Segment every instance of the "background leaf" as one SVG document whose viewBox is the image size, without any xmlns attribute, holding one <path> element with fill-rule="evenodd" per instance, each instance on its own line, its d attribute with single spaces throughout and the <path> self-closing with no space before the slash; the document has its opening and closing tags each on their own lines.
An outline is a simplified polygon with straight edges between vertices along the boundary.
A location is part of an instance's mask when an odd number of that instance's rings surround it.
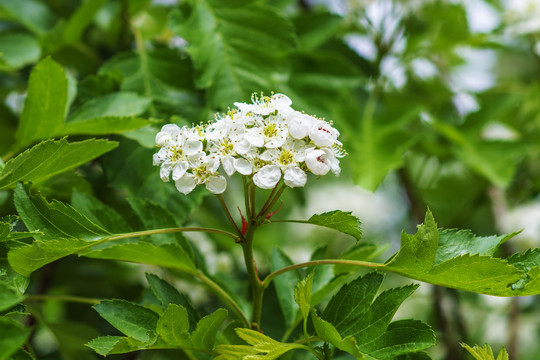
<svg viewBox="0 0 540 360">
<path fill-rule="evenodd" d="M 362 231 L 360 227 L 361 223 L 359 219 L 351 214 L 351 212 L 345 212 L 338 210 L 327 212 L 320 214 L 316 214 L 310 217 L 308 221 L 309 223 L 334 229 L 352 236 L 358 241 L 361 240 L 362 235 Z"/>
<path fill-rule="evenodd" d="M 142 306 L 123 300 L 105 300 L 94 306 L 94 308 L 103 318 L 120 331 L 126 335 L 142 342 L 149 342 L 156 337 L 155 331 L 159 317 L 156 313 Z"/>
<path fill-rule="evenodd" d="M 92 139 L 79 142 L 68 143 L 66 139 L 62 139 L 57 141 L 47 140 L 40 143 L 7 162 L 4 168 L 0 173 L 0 189 L 13 187 L 19 181 L 28 181 L 37 182 L 42 181 L 50 177 L 81 165 L 115 148 L 119 144 L 109 141 Z"/>
</svg>

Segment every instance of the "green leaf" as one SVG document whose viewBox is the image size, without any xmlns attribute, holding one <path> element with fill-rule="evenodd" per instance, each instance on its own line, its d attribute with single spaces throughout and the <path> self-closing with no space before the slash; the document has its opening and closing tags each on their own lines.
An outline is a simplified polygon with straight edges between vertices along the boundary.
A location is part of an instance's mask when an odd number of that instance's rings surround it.
<svg viewBox="0 0 540 360">
<path fill-rule="evenodd" d="M 380 287 L 384 278 L 383 274 L 375 272 L 371 272 L 358 278 L 342 287 L 334 297 L 330 301 L 326 307 L 321 317 L 325 320 L 333 324 L 337 329 L 341 331 L 345 325 L 356 319 L 362 315 L 368 310 Z"/>
<path fill-rule="evenodd" d="M 28 196 L 22 185 L 18 185 L 15 194 L 15 205 L 28 230 L 41 230 L 44 235 L 35 235 L 36 241 L 30 245 L 25 245 L 11 249 L 8 254 L 10 265 L 19 273 L 27 276 L 33 271 L 46 264 L 68 255 L 78 253 L 87 250 L 82 254 L 88 257 L 117 260 L 156 265 L 193 273 L 196 269 L 190 256 L 180 247 L 172 244 L 159 246 L 144 242 L 120 243 L 107 244 L 108 247 L 103 248 L 103 243 L 115 240 L 114 236 L 106 230 L 93 223 L 86 217 L 70 206 L 57 201 L 49 203 L 40 195 Z M 118 240 L 122 242 L 124 238 L 130 237 L 128 233 L 121 235 Z M 94 248 L 101 244 L 102 248 Z"/>
<path fill-rule="evenodd" d="M 8 261 L 12 268 L 18 273 L 27 277 L 34 271 L 45 265 L 69 255 L 74 254 L 84 249 L 94 245 L 92 242 L 73 238 L 66 238 L 68 239 L 50 240 L 45 241 L 37 240 L 30 245 L 26 245 L 19 247 L 12 248 L 8 254 Z"/>
<path fill-rule="evenodd" d="M 471 231 L 467 230 L 446 229 L 444 230 L 439 230 L 439 237 L 435 260 L 436 265 L 459 255 L 473 254 L 493 256 L 498 249 L 500 245 L 518 234 L 520 232 L 497 236 L 496 235 L 481 237 L 474 235 Z"/>
<path fill-rule="evenodd" d="M 439 132 L 455 145 L 454 150 L 459 159 L 469 166 L 471 169 L 487 178 L 490 182 L 499 187 L 505 188 L 509 185 L 513 178 L 520 161 L 525 155 L 527 150 L 527 145 L 519 142 L 501 141 L 492 141 L 480 140 L 478 136 L 469 135 L 447 124 L 433 121 L 432 124 Z"/>
<path fill-rule="evenodd" d="M 399 251 L 395 257 L 387 263 L 387 266 L 405 272 L 409 272 L 419 274 L 427 273 L 433 266 L 438 245 L 438 229 L 432 214 L 428 211 L 425 218 L 424 224 L 418 226 L 416 235 L 412 235 L 402 232 L 401 239 L 401 246 Z"/>
<path fill-rule="evenodd" d="M 35 360 L 35 357 L 33 356 L 25 350 L 21 348 L 16 353 L 11 356 L 10 360 Z"/>
<path fill-rule="evenodd" d="M 134 92 L 151 98 L 154 105 L 171 110 L 167 114 L 173 113 L 192 117 L 199 101 L 193 92 L 192 75 L 192 65 L 180 50 L 159 48 L 151 50 L 146 50 L 142 53 L 122 53 L 109 60 L 99 71 L 100 75 L 111 74 L 114 78 L 118 73 L 122 75 L 121 90 Z"/>
<path fill-rule="evenodd" d="M 66 139 L 62 139 L 57 141 L 51 140 L 47 140 L 40 143 L 22 153 L 7 162 L 4 168 L 0 173 L 0 189 L 13 187 L 19 181 L 31 181 L 36 183 L 83 164 L 115 148 L 118 144 L 111 141 L 90 139 L 85 141 L 68 143 Z"/>
<path fill-rule="evenodd" d="M 8 359 L 19 350 L 19 349 L 27 340 L 31 332 L 31 328 L 26 328 L 14 321 L 4 318 L 0 318 L 0 359 L 3 360 Z"/>
<path fill-rule="evenodd" d="M 180 247 L 172 244 L 157 246 L 150 243 L 139 242 L 137 243 L 128 243 L 116 245 L 112 245 L 101 249 L 95 250 L 90 249 L 81 254 L 86 257 L 101 259 L 118 260 L 122 261 L 161 266 L 167 268 L 175 269 L 190 273 L 196 272 L 196 268 L 188 254 Z"/>
<path fill-rule="evenodd" d="M 421 109 L 416 109 L 399 115 L 389 114 L 375 118 L 373 114 L 374 100 L 370 99 L 366 104 L 363 115 L 358 111 L 361 118 L 360 129 L 351 130 L 351 133 L 357 133 L 361 135 L 345 143 L 351 153 L 349 161 L 352 165 L 354 179 L 359 185 L 368 190 L 373 191 L 378 187 L 390 171 L 400 167 L 403 163 L 403 155 L 407 149 L 411 147 L 416 140 L 413 136 L 408 135 L 404 129 L 408 124 L 417 119 Z"/>
<path fill-rule="evenodd" d="M 335 346 L 335 347 L 352 355 L 357 359 L 364 359 L 364 356 L 360 352 L 355 339 L 351 335 L 343 338 L 332 324 L 324 320 L 317 316 L 315 311 L 313 309 L 312 315 L 312 319 L 315 330 L 318 336 L 325 341 Z"/>
<path fill-rule="evenodd" d="M 14 306 L 20 302 L 24 299 L 23 295 L 7 285 L 0 281 L 0 312 L 4 311 Z M 2 280 L 2 277 L 0 277 L 0 280 Z"/>
<path fill-rule="evenodd" d="M 301 346 L 294 344 L 281 343 L 257 331 L 252 330 L 243 328 L 237 328 L 236 331 L 239 337 L 245 341 L 252 346 L 256 353 L 266 353 L 262 359 L 271 360 L 276 359 L 288 351 L 297 348 L 301 348 Z"/>
<path fill-rule="evenodd" d="M 320 327 L 318 331 L 325 331 L 329 342 L 338 347 L 345 346 L 342 342 L 349 338 L 348 343 L 348 352 L 355 354 L 354 349 L 372 358 L 381 359 L 393 359 L 397 356 L 423 350 L 434 345 L 435 341 L 434 333 L 428 325 L 418 321 L 408 320 L 398 321 L 391 323 L 392 318 L 401 304 L 417 287 L 412 285 L 388 290 L 382 293 L 375 299 L 376 294 L 382 283 L 384 276 L 376 272 L 371 272 L 342 287 L 338 293 L 329 302 L 321 318 L 314 319 L 314 325 L 317 320 Z M 326 325 L 320 321 L 328 321 Z M 345 335 L 345 339 L 340 338 Z"/>
<path fill-rule="evenodd" d="M 142 342 L 149 342 L 155 340 L 156 335 L 155 331 L 159 317 L 156 313 L 144 307 L 134 303 L 123 300 L 104 300 L 93 307 L 101 316 L 117 329 L 126 335 Z"/>
<path fill-rule="evenodd" d="M 338 210 L 327 212 L 320 214 L 316 214 L 312 216 L 308 221 L 309 223 L 330 228 L 344 233 L 353 236 L 357 241 L 361 240 L 362 235 L 362 231 L 360 227 L 361 223 L 359 219 L 350 212 L 345 212 Z"/>
<path fill-rule="evenodd" d="M 241 0 L 226 4 L 218 0 L 190 1 L 190 9 L 179 10 L 174 11 L 170 19 L 170 27 L 174 32 L 188 41 L 187 50 L 195 66 L 197 87 L 209 90 L 214 105 L 224 108 L 233 102 L 248 98 L 254 89 L 272 91 L 272 75 L 281 71 L 281 62 L 294 45 L 292 26 L 273 9 L 248 0 Z M 264 43 L 264 46 L 254 46 L 255 43 Z"/>
<path fill-rule="evenodd" d="M 105 4 L 106 0 L 94 0 L 83 2 L 71 16 L 67 22 L 64 28 L 63 34 L 63 38 L 66 43 L 76 43 L 80 38 L 84 30 L 90 23 L 100 8 Z"/>
<path fill-rule="evenodd" d="M 140 341 L 132 338 L 116 336 L 103 336 L 92 340 L 86 345 L 95 351 L 99 354 L 104 356 L 114 354 L 119 354 L 126 353 L 134 351 L 141 349 L 149 348 L 149 344 L 146 342 Z"/>
<path fill-rule="evenodd" d="M 216 339 L 217 332 L 227 317 L 228 313 L 226 309 L 218 309 L 218 310 L 209 315 L 202 318 L 197 324 L 196 330 L 192 334 L 192 340 L 194 348 L 210 351 L 214 348 L 214 344 Z"/>
<path fill-rule="evenodd" d="M 131 92 L 118 92 L 108 94 L 98 97 L 86 102 L 69 117 L 67 121 L 67 125 L 88 120 L 100 118 L 127 117 L 140 115 L 148 109 L 151 101 L 147 98 Z"/>
<path fill-rule="evenodd" d="M 484 346 L 479 348 L 478 344 L 471 348 L 469 345 L 462 343 L 461 346 L 467 350 L 476 360 L 495 360 L 493 352 L 491 348 L 488 344 L 484 344 Z M 508 354 L 505 348 L 502 347 L 498 355 L 496 360 L 509 360 Z"/>
<path fill-rule="evenodd" d="M 73 208 L 80 212 L 97 225 L 113 233 L 125 233 L 131 231 L 133 231 L 124 218 L 113 209 L 92 196 L 75 190 L 73 191 L 71 201 Z"/>
<path fill-rule="evenodd" d="M 41 236 L 36 236 L 37 239 L 44 240 L 66 238 L 73 238 L 88 241 L 97 240 L 110 235 L 108 231 L 98 226 L 92 222 L 86 217 L 70 206 L 55 200 L 49 203 L 41 194 L 29 195 L 22 184 L 18 184 L 15 193 L 14 200 L 15 206 L 19 214 L 29 231 L 40 231 L 45 234 Z"/>
<path fill-rule="evenodd" d="M 359 346 L 362 352 L 366 352 L 371 356 L 378 359 L 393 359 L 400 355 L 426 349 L 435 345 L 435 335 L 432 329 L 426 324 L 420 321 L 412 320 L 399 320 L 391 323 L 383 334 L 376 338 L 372 338 L 369 343 L 363 344 Z"/>
<path fill-rule="evenodd" d="M 311 299 L 313 280 L 314 273 L 311 272 L 295 286 L 294 293 L 294 300 L 298 305 L 302 313 L 304 319 L 308 318 L 311 307 Z"/>
<path fill-rule="evenodd" d="M 73 122 L 66 123 L 61 129 L 57 131 L 56 136 L 73 135 L 83 134 L 92 135 L 100 135 L 121 133 L 134 130 L 148 125 L 151 121 L 141 118 L 128 116 L 126 117 L 103 117 Z"/>
<path fill-rule="evenodd" d="M 146 278 L 152 291 L 161 304 L 163 309 L 167 309 L 170 304 L 179 305 L 187 310 L 189 321 L 189 326 L 190 330 L 194 330 L 200 318 L 196 310 L 185 295 L 180 293 L 177 289 L 167 282 L 161 279 L 154 274 L 146 273 Z"/>
<path fill-rule="evenodd" d="M 139 219 L 143 226 L 142 230 L 181 227 L 182 223 L 178 218 L 173 216 L 169 211 L 157 203 L 151 201 L 138 198 L 127 198 L 130 206 Z M 184 250 L 184 251 L 192 257 L 192 249 L 190 244 L 184 236 L 180 233 L 168 233 L 164 234 L 156 234 L 149 237 L 151 242 L 157 245 L 172 244 L 180 245 Z"/>
<path fill-rule="evenodd" d="M 56 17 L 47 6 L 46 4 L 36 0 L 27 0 L 23 1 L 15 0 L 0 0 L 0 9 L 7 14 L 9 18 L 21 24 L 37 35 L 42 36 L 52 28 L 56 21 Z"/>
<path fill-rule="evenodd" d="M 289 271 L 276 278 L 273 282 L 276 289 L 277 295 L 287 327 L 291 326 L 296 318 L 297 308 L 294 301 L 294 285 L 300 281 L 300 277 L 298 271 Z M 273 248 L 272 251 L 270 261 L 270 267 L 273 272 L 293 264 L 290 258 L 280 249 Z"/>
<path fill-rule="evenodd" d="M 31 73 L 29 81 L 29 85 L 27 94 L 18 129 L 15 135 L 19 149 L 37 140 L 43 139 L 54 136 L 57 130 L 61 127 L 67 111 L 68 91 L 68 80 L 64 69 L 49 57 L 38 63 Z"/>
<path fill-rule="evenodd" d="M 0 49 L 1 57 L 7 64 L 9 66 L 16 69 L 38 61 L 41 55 L 41 49 L 39 45 L 39 41 L 34 36 L 22 33 L 10 33 L 8 34 L 4 34 L 0 36 Z"/>
<path fill-rule="evenodd" d="M 467 233 L 454 231 L 442 232 L 445 237 L 442 241 L 441 259 L 447 258 L 449 259 L 434 266 L 438 250 L 439 236 L 435 222 L 430 212 L 427 212 L 425 223 L 418 226 L 418 232 L 414 235 L 402 234 L 400 251 L 385 264 L 383 269 L 414 279 L 438 285 L 460 289 L 473 292 L 501 296 L 532 295 L 540 292 L 540 268 L 535 266 L 531 267 L 514 266 L 511 262 L 489 256 L 474 254 L 461 254 L 464 246 L 452 246 L 460 239 L 468 237 Z M 484 245 L 477 244 L 475 240 L 469 244 L 467 250 L 492 253 L 500 243 L 515 234 L 511 234 L 499 238 L 495 237 L 487 239 Z M 522 263 L 522 259 L 514 258 L 516 263 Z M 455 236 L 459 239 L 451 239 L 450 236 Z M 453 255 L 451 251 L 457 251 Z"/>
<path fill-rule="evenodd" d="M 157 334 L 162 337 L 165 342 L 172 346 L 183 347 L 191 347 L 191 343 L 189 331 L 189 323 L 187 310 L 183 307 L 175 304 L 170 304 L 163 314 L 159 319 L 157 323 Z"/>
</svg>

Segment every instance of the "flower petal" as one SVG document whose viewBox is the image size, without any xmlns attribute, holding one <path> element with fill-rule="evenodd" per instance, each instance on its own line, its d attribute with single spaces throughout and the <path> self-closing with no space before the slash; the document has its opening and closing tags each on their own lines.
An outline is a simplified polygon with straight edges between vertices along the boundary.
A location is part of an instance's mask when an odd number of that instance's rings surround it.
<svg viewBox="0 0 540 360">
<path fill-rule="evenodd" d="M 245 175 L 250 175 L 253 171 L 251 163 L 245 159 L 241 158 L 237 159 L 235 159 L 234 163 L 234 167 L 240 174 Z"/>
<path fill-rule="evenodd" d="M 256 186 L 263 189 L 270 189 L 274 188 L 281 178 L 281 169 L 276 165 L 265 165 L 253 176 L 253 180 Z"/>
<path fill-rule="evenodd" d="M 293 187 L 304 187 L 307 181 L 307 175 L 303 170 L 298 167 L 293 167 L 288 169 L 287 169 L 284 174 L 284 184 L 292 188 Z"/>
<path fill-rule="evenodd" d="M 227 182 L 224 176 L 218 175 L 220 176 L 212 176 L 208 178 L 205 184 L 208 191 L 214 194 L 220 194 L 222 193 L 226 190 L 227 186 Z"/>
<path fill-rule="evenodd" d="M 188 194 L 196 187 L 197 183 L 195 176 L 189 173 L 186 173 L 183 177 L 175 181 L 175 184 L 178 191 L 182 193 L 187 195 Z"/>
</svg>

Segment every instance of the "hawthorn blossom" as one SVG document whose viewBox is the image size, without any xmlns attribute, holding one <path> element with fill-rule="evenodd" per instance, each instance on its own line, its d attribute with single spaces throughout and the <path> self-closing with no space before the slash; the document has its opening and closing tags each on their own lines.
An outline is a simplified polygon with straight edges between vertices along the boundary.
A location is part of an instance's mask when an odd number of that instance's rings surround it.
<svg viewBox="0 0 540 360">
<path fill-rule="evenodd" d="M 173 124 L 165 125 L 156 136 L 156 144 L 160 149 L 154 156 L 154 165 L 160 166 L 160 176 L 163 181 L 168 181 L 172 177 L 179 192 L 187 195 L 198 186 L 204 184 L 208 191 L 215 194 L 222 194 L 227 189 L 227 178 L 221 172 L 230 177 L 237 172 L 249 178 L 260 189 L 273 189 L 281 183 L 289 187 L 302 187 L 306 185 L 309 174 L 321 176 L 331 172 L 338 176 L 340 172 L 339 157 L 345 156 L 338 132 L 331 123 L 295 110 L 291 107 L 292 101 L 284 94 L 275 94 L 271 96 L 252 96 L 252 104 L 235 102 L 236 108 L 228 110 L 226 114 L 217 115 L 214 121 L 207 124 L 181 128 Z"/>
</svg>

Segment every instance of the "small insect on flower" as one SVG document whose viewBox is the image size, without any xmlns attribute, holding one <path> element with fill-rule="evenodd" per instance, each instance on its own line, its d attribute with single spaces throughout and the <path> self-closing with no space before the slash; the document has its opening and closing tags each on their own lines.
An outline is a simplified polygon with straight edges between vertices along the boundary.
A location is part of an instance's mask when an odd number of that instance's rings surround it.
<svg viewBox="0 0 540 360">
<path fill-rule="evenodd" d="M 218 114 L 213 122 L 191 128 L 185 126 L 181 128 L 173 124 L 166 124 L 156 136 L 156 145 L 161 149 L 154 155 L 153 164 L 161 167 L 160 176 L 163 181 L 168 181 L 172 177 L 178 191 L 188 195 L 198 185 L 204 184 L 210 193 L 221 194 L 227 189 L 227 179 L 220 173 L 220 169 L 230 177 L 236 172 L 250 177 L 256 186 L 263 189 L 272 189 L 282 181 L 287 187 L 302 187 L 306 185 L 309 172 L 320 177 L 332 171 L 337 176 L 340 172 L 340 163 L 338 159 L 346 154 L 338 140 L 339 132 L 328 122 L 295 110 L 291 107 L 292 102 L 285 94 L 273 94 L 269 96 L 253 94 L 251 104 L 235 102 L 236 109 L 229 109 L 226 114 Z"/>
</svg>

